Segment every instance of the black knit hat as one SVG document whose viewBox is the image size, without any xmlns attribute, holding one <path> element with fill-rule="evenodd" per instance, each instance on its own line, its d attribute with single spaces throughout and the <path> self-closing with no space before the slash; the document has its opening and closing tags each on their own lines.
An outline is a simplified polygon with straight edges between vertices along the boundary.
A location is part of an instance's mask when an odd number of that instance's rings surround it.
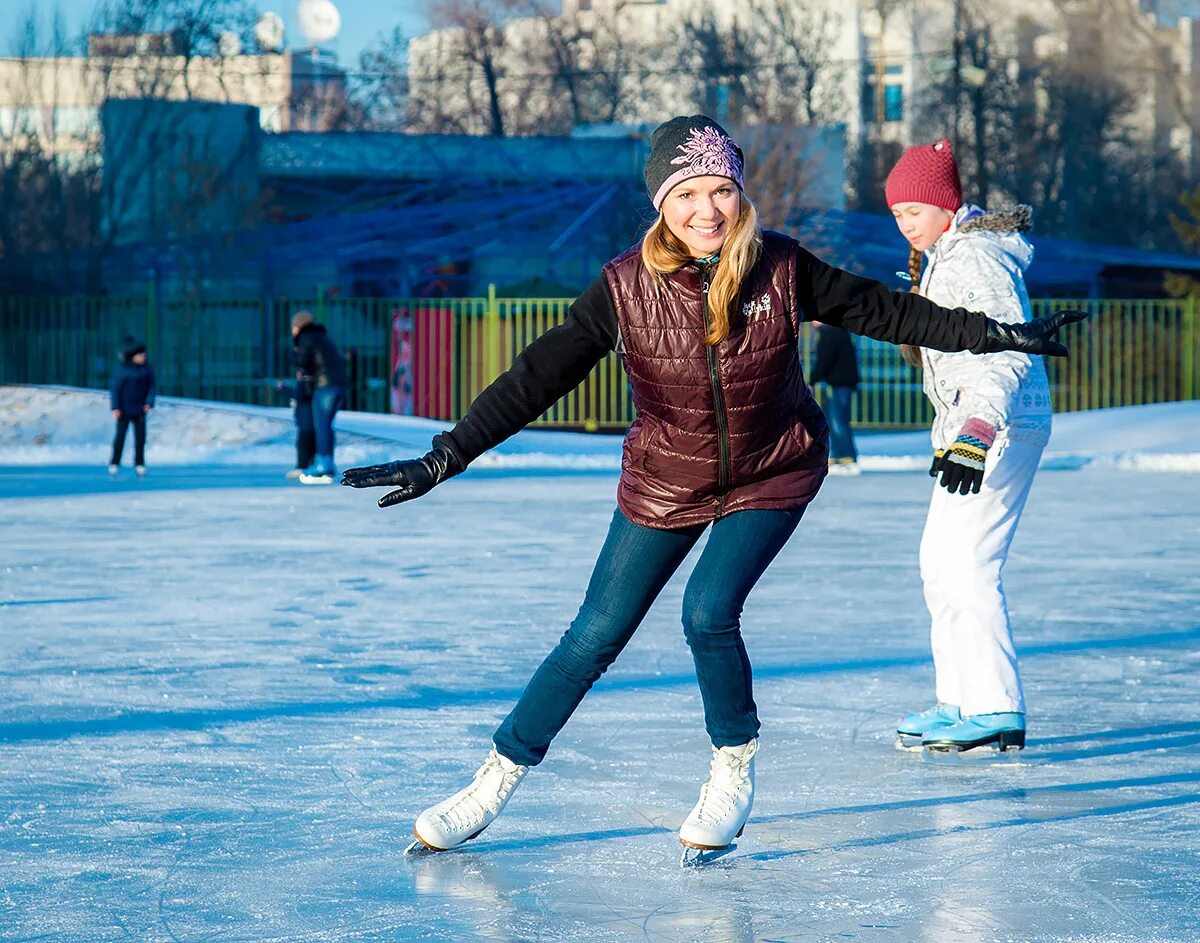
<svg viewBox="0 0 1200 943">
<path fill-rule="evenodd" d="M 719 124 L 707 115 L 677 116 L 662 124 L 652 134 L 650 154 L 645 165 L 645 183 L 655 209 L 660 209 L 667 194 L 682 181 L 698 176 L 717 175 L 731 178 L 739 187 L 743 187 L 744 157 L 742 150 Z"/>
<path fill-rule="evenodd" d="M 124 360 L 128 362 L 137 354 L 146 352 L 146 345 L 131 335 L 126 335 L 123 339 L 120 348 L 120 352 Z"/>
</svg>

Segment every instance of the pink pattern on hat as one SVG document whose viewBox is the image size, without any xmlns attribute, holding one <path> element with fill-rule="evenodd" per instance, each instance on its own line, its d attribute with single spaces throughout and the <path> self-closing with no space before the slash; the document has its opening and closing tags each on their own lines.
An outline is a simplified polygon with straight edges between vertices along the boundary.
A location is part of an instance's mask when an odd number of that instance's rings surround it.
<svg viewBox="0 0 1200 943">
<path fill-rule="evenodd" d="M 716 175 L 728 177 L 743 187 L 743 169 L 736 145 L 730 138 L 714 127 L 710 126 L 701 129 L 689 129 L 687 141 L 677 146 L 682 155 L 671 160 L 671 165 L 684 165 L 682 169 L 670 175 L 660 187 L 653 200 L 654 208 L 659 209 L 666 196 L 678 183 L 696 176 Z"/>
</svg>

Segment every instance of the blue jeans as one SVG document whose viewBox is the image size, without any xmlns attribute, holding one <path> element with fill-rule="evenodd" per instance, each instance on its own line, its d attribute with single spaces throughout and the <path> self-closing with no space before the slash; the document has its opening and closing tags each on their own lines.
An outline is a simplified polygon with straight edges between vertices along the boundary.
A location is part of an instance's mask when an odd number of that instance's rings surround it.
<svg viewBox="0 0 1200 943">
<path fill-rule="evenodd" d="M 297 455 L 296 468 L 305 469 L 311 465 L 316 455 L 316 440 L 311 400 L 304 399 L 295 401 L 294 418 L 297 429 L 296 444 Z"/>
<path fill-rule="evenodd" d="M 327 457 L 332 461 L 335 443 L 333 425 L 334 416 L 344 404 L 345 392 L 342 387 L 326 386 L 315 389 L 313 393 L 312 412 L 315 434 L 317 455 Z"/>
<path fill-rule="evenodd" d="M 831 458 L 858 460 L 850 423 L 851 405 L 854 389 L 845 387 L 831 387 L 831 394 L 826 404 L 826 414 L 829 422 L 830 434 Z"/>
<path fill-rule="evenodd" d="M 551 742 L 589 690 L 629 642 L 656 597 L 709 525 L 672 530 L 651 529 L 633 523 L 616 511 L 578 614 L 555 648 L 536 671 L 513 709 L 493 737 L 499 752 L 516 763 L 536 766 L 544 757 Z M 704 708 L 706 728 L 714 746 L 736 746 L 755 738 L 760 725 L 752 692 L 751 666 L 740 632 L 740 613 L 751 590 L 794 531 L 804 511 L 751 511 L 736 512 L 714 523 L 709 539 L 688 581 L 683 598 L 683 629 L 693 657 Z"/>
</svg>

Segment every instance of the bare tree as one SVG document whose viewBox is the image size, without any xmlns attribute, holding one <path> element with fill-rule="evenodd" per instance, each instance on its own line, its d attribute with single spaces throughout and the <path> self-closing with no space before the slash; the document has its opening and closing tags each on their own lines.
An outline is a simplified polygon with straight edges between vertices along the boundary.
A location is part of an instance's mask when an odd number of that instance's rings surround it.
<svg viewBox="0 0 1200 943">
<path fill-rule="evenodd" d="M 757 70 L 755 37 L 746 19 L 713 0 L 699 0 L 684 8 L 675 27 L 677 57 L 676 68 L 679 90 L 687 100 L 693 101 L 705 113 L 722 122 L 753 120 L 757 117 L 760 105 L 761 90 L 754 84 L 754 74 Z"/>
<path fill-rule="evenodd" d="M 505 21 L 515 12 L 515 0 L 436 0 L 431 4 L 430 18 L 436 28 L 453 31 L 448 35 L 446 52 L 451 62 L 461 63 L 461 92 L 471 110 L 484 120 L 489 135 L 502 136 L 506 133 L 501 86 L 504 76 Z"/>
<path fill-rule="evenodd" d="M 466 134 L 475 131 L 475 110 L 469 95 L 470 86 L 464 74 L 464 67 L 458 56 L 459 42 L 445 33 L 439 32 L 423 39 L 419 54 L 414 56 L 409 69 L 408 126 L 418 133 Z"/>
<path fill-rule="evenodd" d="M 678 73 L 693 77 L 686 86 L 698 107 L 729 125 L 746 151 L 747 191 L 752 194 L 764 224 L 773 228 L 787 228 L 798 209 L 813 204 L 823 161 L 816 125 L 834 119 L 841 106 L 841 68 L 833 54 L 839 21 L 822 0 L 748 0 L 733 13 L 728 6 L 705 2 L 684 10 L 677 26 Z"/>
<path fill-rule="evenodd" d="M 995 5 L 975 0 L 956 0 L 957 23 L 953 55 L 914 66 L 924 70 L 925 80 L 916 102 L 912 137 L 919 142 L 946 136 L 952 140 L 966 191 L 975 202 L 987 206 L 992 199 L 994 190 L 1006 191 L 1014 185 L 1012 155 L 1019 145 L 1017 129 L 1022 113 L 1018 79 L 1033 82 L 1033 73 L 1019 74 L 1013 50 L 1004 49 L 998 40 L 997 22 L 1004 12 L 997 13 Z"/>
<path fill-rule="evenodd" d="M 361 52 L 358 67 L 358 78 L 350 92 L 342 122 L 345 127 L 379 131 L 401 131 L 408 126 L 410 103 L 408 69 L 408 41 L 400 29 L 396 28 L 388 36 Z"/>
<path fill-rule="evenodd" d="M 750 81 L 759 88 L 757 115 L 759 121 L 808 125 L 834 122 L 845 109 L 842 87 L 846 66 L 836 60 L 835 46 L 842 19 L 822 0 L 747 0 L 747 17 L 753 40 L 756 63 L 750 72 Z"/>
<path fill-rule="evenodd" d="M 24 125 L 0 150 L 3 193 L 0 202 L 0 237 L 4 243 L 3 275 L 10 285 L 19 280 L 27 287 L 101 289 L 106 260 L 138 210 L 138 184 L 153 178 L 154 163 L 181 140 L 196 141 L 184 130 L 185 111 L 151 107 L 166 98 L 184 99 L 196 96 L 228 99 L 235 92 L 225 84 L 228 76 L 244 84 L 246 77 L 224 67 L 233 49 L 227 36 L 248 37 L 251 21 L 241 0 L 118 0 L 102 8 L 89 33 L 86 59 L 69 56 L 73 44 L 56 25 L 48 42 L 39 42 L 37 20 L 31 13 L 13 65 L 25 104 L 16 110 Z M 217 188 L 232 186 L 227 166 L 211 174 L 202 166 L 208 157 L 200 155 L 164 178 L 159 218 L 172 224 L 159 234 L 179 237 L 198 218 L 194 208 L 211 204 Z M 103 137 L 97 110 L 103 103 L 122 99 L 145 103 L 144 119 L 110 123 Z M 50 257 L 58 260 L 55 272 L 46 268 Z M 179 199 L 181 188 L 190 188 L 190 196 Z"/>
<path fill-rule="evenodd" d="M 63 126 L 59 105 L 65 98 L 70 76 L 65 64 L 71 48 L 61 18 L 55 14 L 45 39 L 37 16 L 32 10 L 20 27 L 14 57 L 5 63 L 5 79 L 14 106 L 0 131 L 0 280 L 11 291 L 36 291 L 55 284 L 71 284 L 71 253 L 94 229 L 98 172 L 91 143 L 69 150 L 59 139 Z"/>
<path fill-rule="evenodd" d="M 785 230 L 792 225 L 796 212 L 812 205 L 820 154 L 813 153 L 819 144 L 810 128 L 756 124 L 730 126 L 730 131 L 738 140 L 744 151 L 746 168 L 746 189 L 753 199 L 762 224 L 770 229 Z"/>
<path fill-rule="evenodd" d="M 620 23 L 620 10 L 615 7 L 581 13 L 577 11 L 559 14 L 555 6 L 543 0 L 534 0 L 529 7 L 531 19 L 517 51 L 525 87 L 545 100 L 542 119 L 536 122 L 536 133 L 570 133 L 571 129 L 580 125 L 618 122 L 637 100 L 644 43 L 629 36 Z M 518 95 L 521 112 L 537 114 L 526 96 Z"/>
</svg>

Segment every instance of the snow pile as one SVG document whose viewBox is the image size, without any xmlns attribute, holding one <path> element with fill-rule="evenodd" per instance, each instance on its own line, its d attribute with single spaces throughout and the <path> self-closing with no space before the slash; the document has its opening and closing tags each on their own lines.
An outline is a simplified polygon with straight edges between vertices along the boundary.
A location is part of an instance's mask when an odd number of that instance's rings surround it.
<svg viewBox="0 0 1200 943">
<path fill-rule="evenodd" d="M 1157 471 L 1200 471 L 1200 400 L 1057 415 L 1042 467 L 1073 468 L 1099 464 L 1123 469 Z M 290 409 L 161 397 L 152 417 L 146 460 L 153 465 L 220 464 L 267 464 L 288 467 L 294 460 L 294 430 Z M 106 461 L 113 425 L 106 393 L 60 387 L 0 387 L 0 465 L 90 464 Z M 620 468 L 621 436 L 525 430 L 478 459 L 472 468 L 530 472 L 616 470 Z M 337 418 L 339 466 L 364 464 L 424 453 L 434 435 L 449 425 L 441 421 L 367 413 L 341 412 Z M 930 444 L 927 432 L 858 435 L 862 466 L 869 471 L 924 471 L 929 465 Z"/>
<path fill-rule="evenodd" d="M 205 401 L 160 396 L 150 418 L 146 462 L 151 465 L 268 465 L 289 467 L 295 462 L 295 431 L 291 409 Z M 106 392 L 65 387 L 0 386 L 0 465 L 43 465 L 102 464 L 108 460 L 114 425 Z M 472 467 L 525 470 L 617 470 L 620 462 L 620 437 L 527 430 L 476 461 Z M 433 437 L 449 424 L 435 420 L 343 411 L 336 418 L 338 466 L 342 467 L 379 462 L 425 453 Z M 131 431 L 126 442 L 126 462 L 133 447 Z"/>
<path fill-rule="evenodd" d="M 1044 468 L 1075 468 L 1096 464 L 1131 470 L 1200 472 L 1200 400 L 1056 414 L 1053 420 L 1052 438 L 1040 464 Z M 861 464 L 868 470 L 928 469 L 931 449 L 929 436 L 925 431 L 857 436 Z"/>
<path fill-rule="evenodd" d="M 149 420 L 147 463 L 154 465 L 219 464 L 266 464 L 288 466 L 295 462 L 294 427 L 288 409 L 219 404 L 160 396 Z M 106 393 L 60 387 L 0 387 L 0 464 L 17 465 L 95 464 L 107 461 L 114 425 Z M 380 443 L 358 436 L 345 436 L 339 450 L 349 460 L 374 459 L 387 449 Z M 126 460 L 132 457 L 132 430 L 126 440 Z"/>
</svg>

